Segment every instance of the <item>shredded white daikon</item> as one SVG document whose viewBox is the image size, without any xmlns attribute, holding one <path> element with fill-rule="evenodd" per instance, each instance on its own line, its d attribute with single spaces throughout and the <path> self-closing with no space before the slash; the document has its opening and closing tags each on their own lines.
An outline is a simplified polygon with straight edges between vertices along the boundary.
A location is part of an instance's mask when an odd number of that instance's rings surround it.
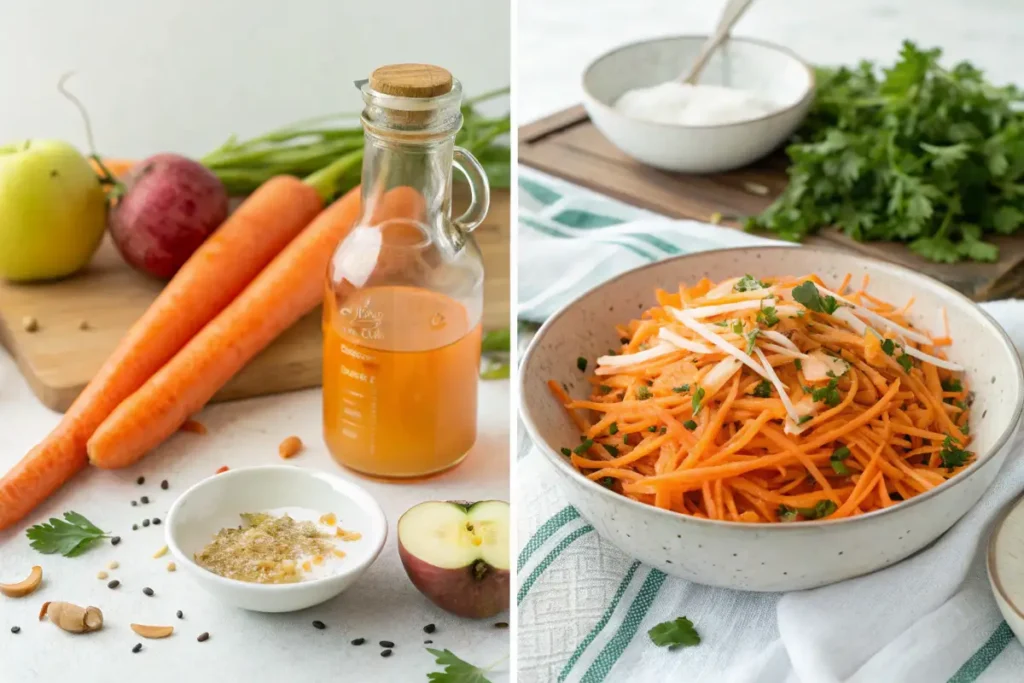
<svg viewBox="0 0 1024 683">
<path fill-rule="evenodd" d="M 721 350 L 749 367 L 762 377 L 768 378 L 764 368 L 754 361 L 745 353 L 726 341 L 702 324 L 692 319 L 684 312 L 674 308 L 666 307 L 669 313 L 682 323 Z"/>
<path fill-rule="evenodd" d="M 668 343 L 662 343 L 647 349 L 631 354 L 601 356 L 597 360 L 599 368 L 594 373 L 600 375 L 615 374 L 617 368 L 628 366 L 663 356 L 678 350 L 675 346 Z"/>
<path fill-rule="evenodd" d="M 658 337 L 661 339 L 674 345 L 679 348 L 702 354 L 712 353 L 714 350 L 699 342 L 687 339 L 670 329 L 663 327 L 659 329 Z"/>
<path fill-rule="evenodd" d="M 799 416 L 796 412 L 794 406 L 789 397 L 786 391 L 785 385 L 780 381 L 777 375 L 759 347 L 754 348 L 755 353 L 763 364 L 767 379 L 772 383 L 782 402 L 788 414 L 795 424 L 799 420 Z"/>
</svg>

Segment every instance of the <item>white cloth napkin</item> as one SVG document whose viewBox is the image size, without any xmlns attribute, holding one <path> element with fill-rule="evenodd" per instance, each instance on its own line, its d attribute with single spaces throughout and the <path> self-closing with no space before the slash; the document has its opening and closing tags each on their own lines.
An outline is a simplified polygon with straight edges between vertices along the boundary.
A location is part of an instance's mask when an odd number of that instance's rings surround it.
<svg viewBox="0 0 1024 683">
<path fill-rule="evenodd" d="M 704 683 L 987 683 L 1024 681 L 1024 652 L 997 609 L 986 578 L 983 552 L 990 522 L 1024 491 L 1024 461 L 1018 440 L 1002 472 L 983 500 L 932 546 L 893 567 L 862 577 L 815 590 L 782 594 L 757 594 L 706 587 L 671 577 L 632 560 L 602 538 L 570 507 L 546 461 L 534 450 L 518 461 L 517 486 L 519 556 L 518 679 L 520 683 L 670 681 Z M 536 291 L 534 304 L 520 311 L 531 320 L 557 308 L 576 288 L 563 285 L 572 265 L 567 261 L 559 268 L 539 269 L 535 263 L 524 265 L 534 280 L 523 285 Z M 652 645 L 646 632 L 656 624 L 682 616 L 690 617 L 702 636 L 701 645 L 672 652 Z M 546 217 L 579 209 L 580 193 L 567 184 L 527 171 L 525 180 L 538 186 L 520 193 L 531 202 L 547 187 L 557 199 L 547 204 Z M 1024 301 L 1005 301 L 983 305 L 1011 335 L 1019 351 L 1024 347 Z M 591 196 L 582 201 L 587 212 L 598 213 L 607 205 L 613 216 L 628 221 L 630 207 Z M 566 245 L 533 234 L 532 254 L 552 260 Z M 726 244 L 738 232 L 701 225 L 700 239 Z M 651 226 L 651 216 L 636 212 L 642 222 L 616 225 L 621 234 Z M 542 276 L 547 283 L 562 281 L 561 291 L 544 300 Z M 667 231 L 688 232 L 694 224 L 654 219 L 654 224 L 675 223 Z M 580 243 L 563 253 L 588 253 Z M 575 237 L 581 243 L 595 238 Z"/>
</svg>

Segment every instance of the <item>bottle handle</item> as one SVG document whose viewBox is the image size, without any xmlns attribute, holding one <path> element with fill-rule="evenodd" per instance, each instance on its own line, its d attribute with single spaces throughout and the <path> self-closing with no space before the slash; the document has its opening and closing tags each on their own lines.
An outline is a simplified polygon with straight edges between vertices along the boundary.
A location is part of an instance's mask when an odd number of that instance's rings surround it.
<svg viewBox="0 0 1024 683">
<path fill-rule="evenodd" d="M 482 223 L 488 212 L 490 201 L 490 187 L 485 171 L 477 159 L 466 149 L 455 146 L 453 158 L 453 166 L 459 170 L 467 179 L 471 194 L 470 205 L 462 215 L 453 220 L 454 224 L 467 233 L 471 232 Z"/>
</svg>

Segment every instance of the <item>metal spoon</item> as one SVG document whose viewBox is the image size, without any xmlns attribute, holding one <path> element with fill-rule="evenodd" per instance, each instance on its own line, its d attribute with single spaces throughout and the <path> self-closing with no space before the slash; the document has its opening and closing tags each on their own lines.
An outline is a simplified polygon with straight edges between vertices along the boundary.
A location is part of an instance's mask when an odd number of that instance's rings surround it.
<svg viewBox="0 0 1024 683">
<path fill-rule="evenodd" d="M 684 83 L 695 84 L 705 66 L 716 49 L 728 36 L 732 28 L 743 15 L 754 0 L 728 0 L 724 9 L 718 25 L 714 33 L 704 43 L 696 60 L 688 72 L 680 75 L 679 80 Z"/>
</svg>

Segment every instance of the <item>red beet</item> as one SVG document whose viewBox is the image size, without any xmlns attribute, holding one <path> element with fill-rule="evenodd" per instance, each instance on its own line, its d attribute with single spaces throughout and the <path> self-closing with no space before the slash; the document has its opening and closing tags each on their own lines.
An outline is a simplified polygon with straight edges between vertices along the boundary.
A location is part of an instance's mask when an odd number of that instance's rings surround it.
<svg viewBox="0 0 1024 683">
<path fill-rule="evenodd" d="M 209 235 L 217 229 L 228 215 L 228 196 L 223 184 L 210 170 L 193 160 L 174 154 L 159 154 L 140 162 L 123 180 L 126 189 L 110 212 L 109 227 L 113 240 L 126 261 L 137 269 L 162 279 L 170 279 Z"/>
</svg>

